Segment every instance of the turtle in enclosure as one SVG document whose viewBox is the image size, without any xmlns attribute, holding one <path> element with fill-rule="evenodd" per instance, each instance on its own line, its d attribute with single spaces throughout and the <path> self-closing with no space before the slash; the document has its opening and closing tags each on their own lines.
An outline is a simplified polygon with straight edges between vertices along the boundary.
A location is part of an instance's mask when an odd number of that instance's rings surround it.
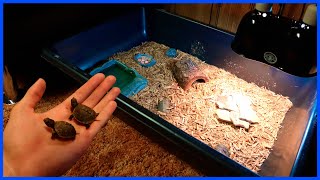
<svg viewBox="0 0 320 180">
<path fill-rule="evenodd" d="M 74 118 L 75 120 L 81 124 L 82 124 L 88 129 L 93 122 L 94 122 L 96 117 L 97 117 L 99 113 L 97 113 L 91 108 L 85 105 L 81 104 L 79 104 L 75 98 L 72 98 L 71 101 L 71 109 L 72 113 L 69 118 L 70 120 Z"/>
<path fill-rule="evenodd" d="M 73 125 L 67 122 L 63 121 L 55 121 L 49 118 L 45 118 L 43 121 L 48 127 L 52 128 L 52 139 L 56 138 L 69 139 L 75 139 L 76 133 L 76 131 Z"/>
</svg>

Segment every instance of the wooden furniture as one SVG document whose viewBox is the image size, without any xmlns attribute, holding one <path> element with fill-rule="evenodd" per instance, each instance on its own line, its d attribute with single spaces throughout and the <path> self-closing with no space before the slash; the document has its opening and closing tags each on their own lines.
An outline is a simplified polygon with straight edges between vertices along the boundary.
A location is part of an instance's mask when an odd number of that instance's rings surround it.
<svg viewBox="0 0 320 180">
<path fill-rule="evenodd" d="M 240 22 L 242 17 L 249 11 L 254 9 L 255 4 L 168 4 L 164 5 L 164 9 L 169 12 L 175 14 L 197 21 L 202 23 L 228 32 L 235 33 Z M 273 13 L 278 14 L 278 13 L 283 16 L 291 18 L 298 21 L 300 17 L 304 12 L 308 4 L 273 4 Z"/>
</svg>

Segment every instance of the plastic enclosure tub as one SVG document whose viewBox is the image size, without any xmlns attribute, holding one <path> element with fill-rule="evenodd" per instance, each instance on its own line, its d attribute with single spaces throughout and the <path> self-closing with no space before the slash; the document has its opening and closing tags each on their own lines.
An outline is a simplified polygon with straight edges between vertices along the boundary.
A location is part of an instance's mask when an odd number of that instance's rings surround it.
<svg viewBox="0 0 320 180">
<path fill-rule="evenodd" d="M 61 70 L 81 83 L 85 82 L 92 76 L 86 73 L 86 69 L 98 62 L 118 52 L 125 51 L 146 41 L 154 41 L 196 56 L 208 63 L 224 69 L 249 82 L 253 82 L 259 86 L 263 86 L 275 92 L 289 97 L 292 102 L 293 106 L 286 115 L 272 151 L 257 174 L 236 162 L 222 155 L 213 149 L 129 99 L 121 94 L 117 99 L 118 108 L 131 116 L 144 125 L 150 128 L 181 147 L 193 153 L 193 157 L 202 157 L 213 166 L 224 170 L 216 169 L 213 174 L 217 175 L 242 176 L 291 176 L 300 168 L 304 152 L 309 143 L 309 136 L 313 132 L 316 121 L 316 87 L 317 77 L 303 78 L 291 75 L 280 70 L 263 63 L 242 57 L 231 50 L 231 43 L 234 36 L 211 27 L 159 10 L 141 8 L 133 10 L 91 29 L 59 42 L 50 47 L 43 50 L 42 57 Z"/>
</svg>

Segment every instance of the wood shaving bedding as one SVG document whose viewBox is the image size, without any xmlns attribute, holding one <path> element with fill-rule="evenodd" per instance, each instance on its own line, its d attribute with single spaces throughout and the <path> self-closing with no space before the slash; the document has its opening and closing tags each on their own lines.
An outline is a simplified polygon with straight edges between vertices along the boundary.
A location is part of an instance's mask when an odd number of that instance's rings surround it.
<svg viewBox="0 0 320 180">
<path fill-rule="evenodd" d="M 262 88 L 253 83 L 249 83 L 224 70 L 212 65 L 207 64 L 195 57 L 178 50 L 179 55 L 175 59 L 167 57 L 165 54 L 169 47 L 155 42 L 145 42 L 142 45 L 135 47 L 128 51 L 117 53 L 108 59 L 116 59 L 134 69 L 148 80 L 148 86 L 137 94 L 129 98 L 156 114 L 201 141 L 212 147 L 222 144 L 229 148 L 230 158 L 236 161 L 255 172 L 257 172 L 264 161 L 268 156 L 275 141 L 282 122 L 288 110 L 292 107 L 292 103 L 289 98 L 275 93 L 262 87 Z M 230 123 L 218 120 L 216 113 L 217 108 L 216 103 L 217 98 L 221 95 L 232 95 L 235 94 L 241 94 L 250 98 L 253 109 L 256 113 L 259 119 L 259 123 L 255 124 L 250 124 L 250 128 L 247 130 L 241 127 L 237 127 Z M 195 83 L 189 90 L 185 91 L 179 86 L 171 71 L 173 64 L 177 61 L 186 56 L 196 63 L 210 80 L 206 83 Z M 154 66 L 147 68 L 141 66 L 133 60 L 136 53 L 143 53 L 152 55 L 157 62 Z M 166 113 L 157 110 L 158 102 L 167 97 L 171 103 Z"/>
</svg>

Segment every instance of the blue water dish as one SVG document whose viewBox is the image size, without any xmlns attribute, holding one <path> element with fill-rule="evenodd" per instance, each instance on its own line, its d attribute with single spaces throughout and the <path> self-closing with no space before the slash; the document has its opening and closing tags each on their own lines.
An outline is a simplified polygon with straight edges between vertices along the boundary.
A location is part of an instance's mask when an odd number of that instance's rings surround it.
<svg viewBox="0 0 320 180">
<path fill-rule="evenodd" d="M 134 58 L 137 63 L 143 67 L 146 67 L 147 68 L 152 66 L 156 64 L 156 60 L 151 56 L 152 55 L 139 53 L 135 55 Z"/>
</svg>

